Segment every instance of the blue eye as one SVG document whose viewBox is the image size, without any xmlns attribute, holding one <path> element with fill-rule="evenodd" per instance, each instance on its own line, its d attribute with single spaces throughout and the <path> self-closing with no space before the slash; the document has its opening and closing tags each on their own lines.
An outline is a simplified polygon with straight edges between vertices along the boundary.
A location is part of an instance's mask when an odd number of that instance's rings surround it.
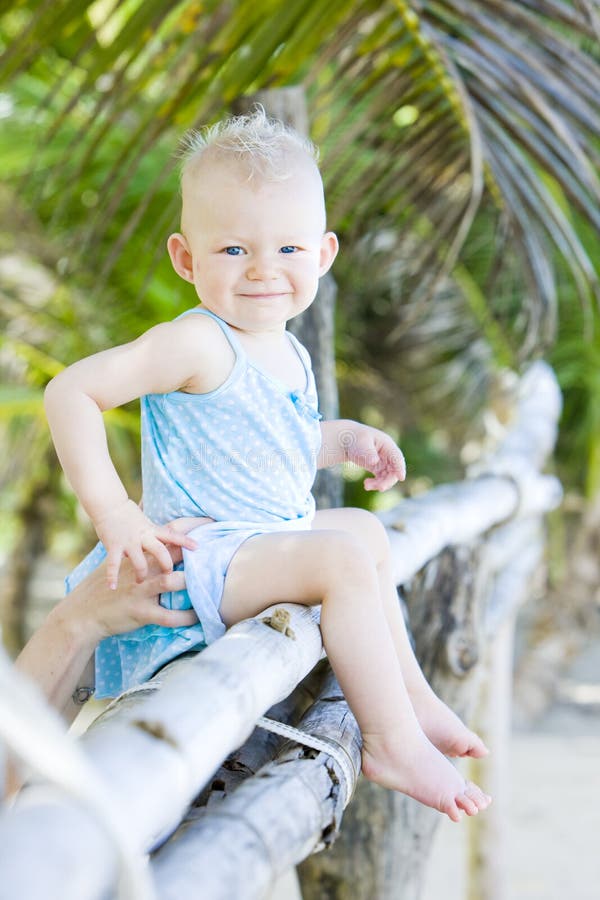
<svg viewBox="0 0 600 900">
<path fill-rule="evenodd" d="M 230 246 L 225 248 L 225 253 L 232 256 L 238 256 L 244 253 L 243 249 L 239 246 Z"/>
<path fill-rule="evenodd" d="M 298 248 L 292 245 L 286 245 L 280 248 L 280 252 L 287 254 L 292 253 L 294 253 L 297 249 Z"/>
</svg>

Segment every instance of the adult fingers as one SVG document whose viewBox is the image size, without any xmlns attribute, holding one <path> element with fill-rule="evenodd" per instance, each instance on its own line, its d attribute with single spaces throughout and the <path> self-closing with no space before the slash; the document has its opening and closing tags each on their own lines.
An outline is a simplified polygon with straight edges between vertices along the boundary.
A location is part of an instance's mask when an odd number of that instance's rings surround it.
<svg viewBox="0 0 600 900">
<path fill-rule="evenodd" d="M 198 617 L 193 610 L 168 610 L 158 605 L 151 611 L 148 623 L 174 628 L 181 627 L 188 627 L 198 623 Z"/>
<path fill-rule="evenodd" d="M 160 593 L 173 591 L 173 592 L 185 589 L 185 576 L 183 571 L 173 571 L 169 573 L 162 572 L 147 579 L 144 583 L 144 593 L 149 597 L 157 597 Z"/>
</svg>

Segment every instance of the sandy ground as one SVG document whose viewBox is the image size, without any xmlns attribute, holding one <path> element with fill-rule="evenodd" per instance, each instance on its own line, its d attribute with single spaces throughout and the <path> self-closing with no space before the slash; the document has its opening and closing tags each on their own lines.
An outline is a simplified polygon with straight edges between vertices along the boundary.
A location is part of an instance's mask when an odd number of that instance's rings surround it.
<svg viewBox="0 0 600 900">
<path fill-rule="evenodd" d="M 514 730 L 510 750 L 510 794 L 508 807 L 507 900 L 598 900 L 600 896 L 600 644 L 600 639 L 587 647 L 561 681 L 560 698 L 538 722 Z M 465 829 L 443 822 L 438 832 L 423 900 L 466 900 L 465 854 Z"/>
</svg>

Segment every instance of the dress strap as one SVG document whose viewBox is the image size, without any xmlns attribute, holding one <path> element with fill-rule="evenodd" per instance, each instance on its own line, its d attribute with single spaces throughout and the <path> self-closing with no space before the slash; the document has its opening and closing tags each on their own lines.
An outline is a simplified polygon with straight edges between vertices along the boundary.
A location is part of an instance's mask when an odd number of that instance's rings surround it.
<svg viewBox="0 0 600 900">
<path fill-rule="evenodd" d="M 231 346 L 238 359 L 245 358 L 246 354 L 241 344 L 235 334 L 233 329 L 221 318 L 214 313 L 207 309 L 197 306 L 185 311 L 175 318 L 176 320 L 191 314 L 198 314 L 212 318 L 220 327 Z"/>
<path fill-rule="evenodd" d="M 301 360 L 307 372 L 311 369 L 311 361 L 310 356 L 307 350 L 291 331 L 285 331 L 289 339 Z"/>
</svg>

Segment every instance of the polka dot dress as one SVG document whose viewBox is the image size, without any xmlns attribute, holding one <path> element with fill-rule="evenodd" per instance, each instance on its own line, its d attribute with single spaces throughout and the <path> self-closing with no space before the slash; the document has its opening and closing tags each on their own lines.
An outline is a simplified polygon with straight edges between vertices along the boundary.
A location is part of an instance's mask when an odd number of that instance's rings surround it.
<svg viewBox="0 0 600 900">
<path fill-rule="evenodd" d="M 181 653 L 206 646 L 226 631 L 219 610 L 227 567 L 242 542 L 256 534 L 273 531 L 309 529 L 314 513 L 314 500 L 310 492 L 316 472 L 316 461 L 321 439 L 316 389 L 308 353 L 291 333 L 287 336 L 305 368 L 306 382 L 303 391 L 294 391 L 250 361 L 234 333 L 225 322 L 205 309 L 195 308 L 184 313 L 209 316 L 218 323 L 235 353 L 235 364 L 227 380 L 214 391 L 204 394 L 173 393 L 142 397 L 142 464 L 144 513 L 159 525 L 181 516 L 210 516 L 215 522 L 191 532 L 199 549 L 183 552 L 187 591 L 160 597 L 165 607 L 195 609 L 201 623 L 191 628 L 172 629 L 150 626 L 103 640 L 96 653 L 96 696 L 113 696 L 147 679 L 161 666 Z M 67 580 L 71 588 L 104 558 L 99 544 Z"/>
</svg>

